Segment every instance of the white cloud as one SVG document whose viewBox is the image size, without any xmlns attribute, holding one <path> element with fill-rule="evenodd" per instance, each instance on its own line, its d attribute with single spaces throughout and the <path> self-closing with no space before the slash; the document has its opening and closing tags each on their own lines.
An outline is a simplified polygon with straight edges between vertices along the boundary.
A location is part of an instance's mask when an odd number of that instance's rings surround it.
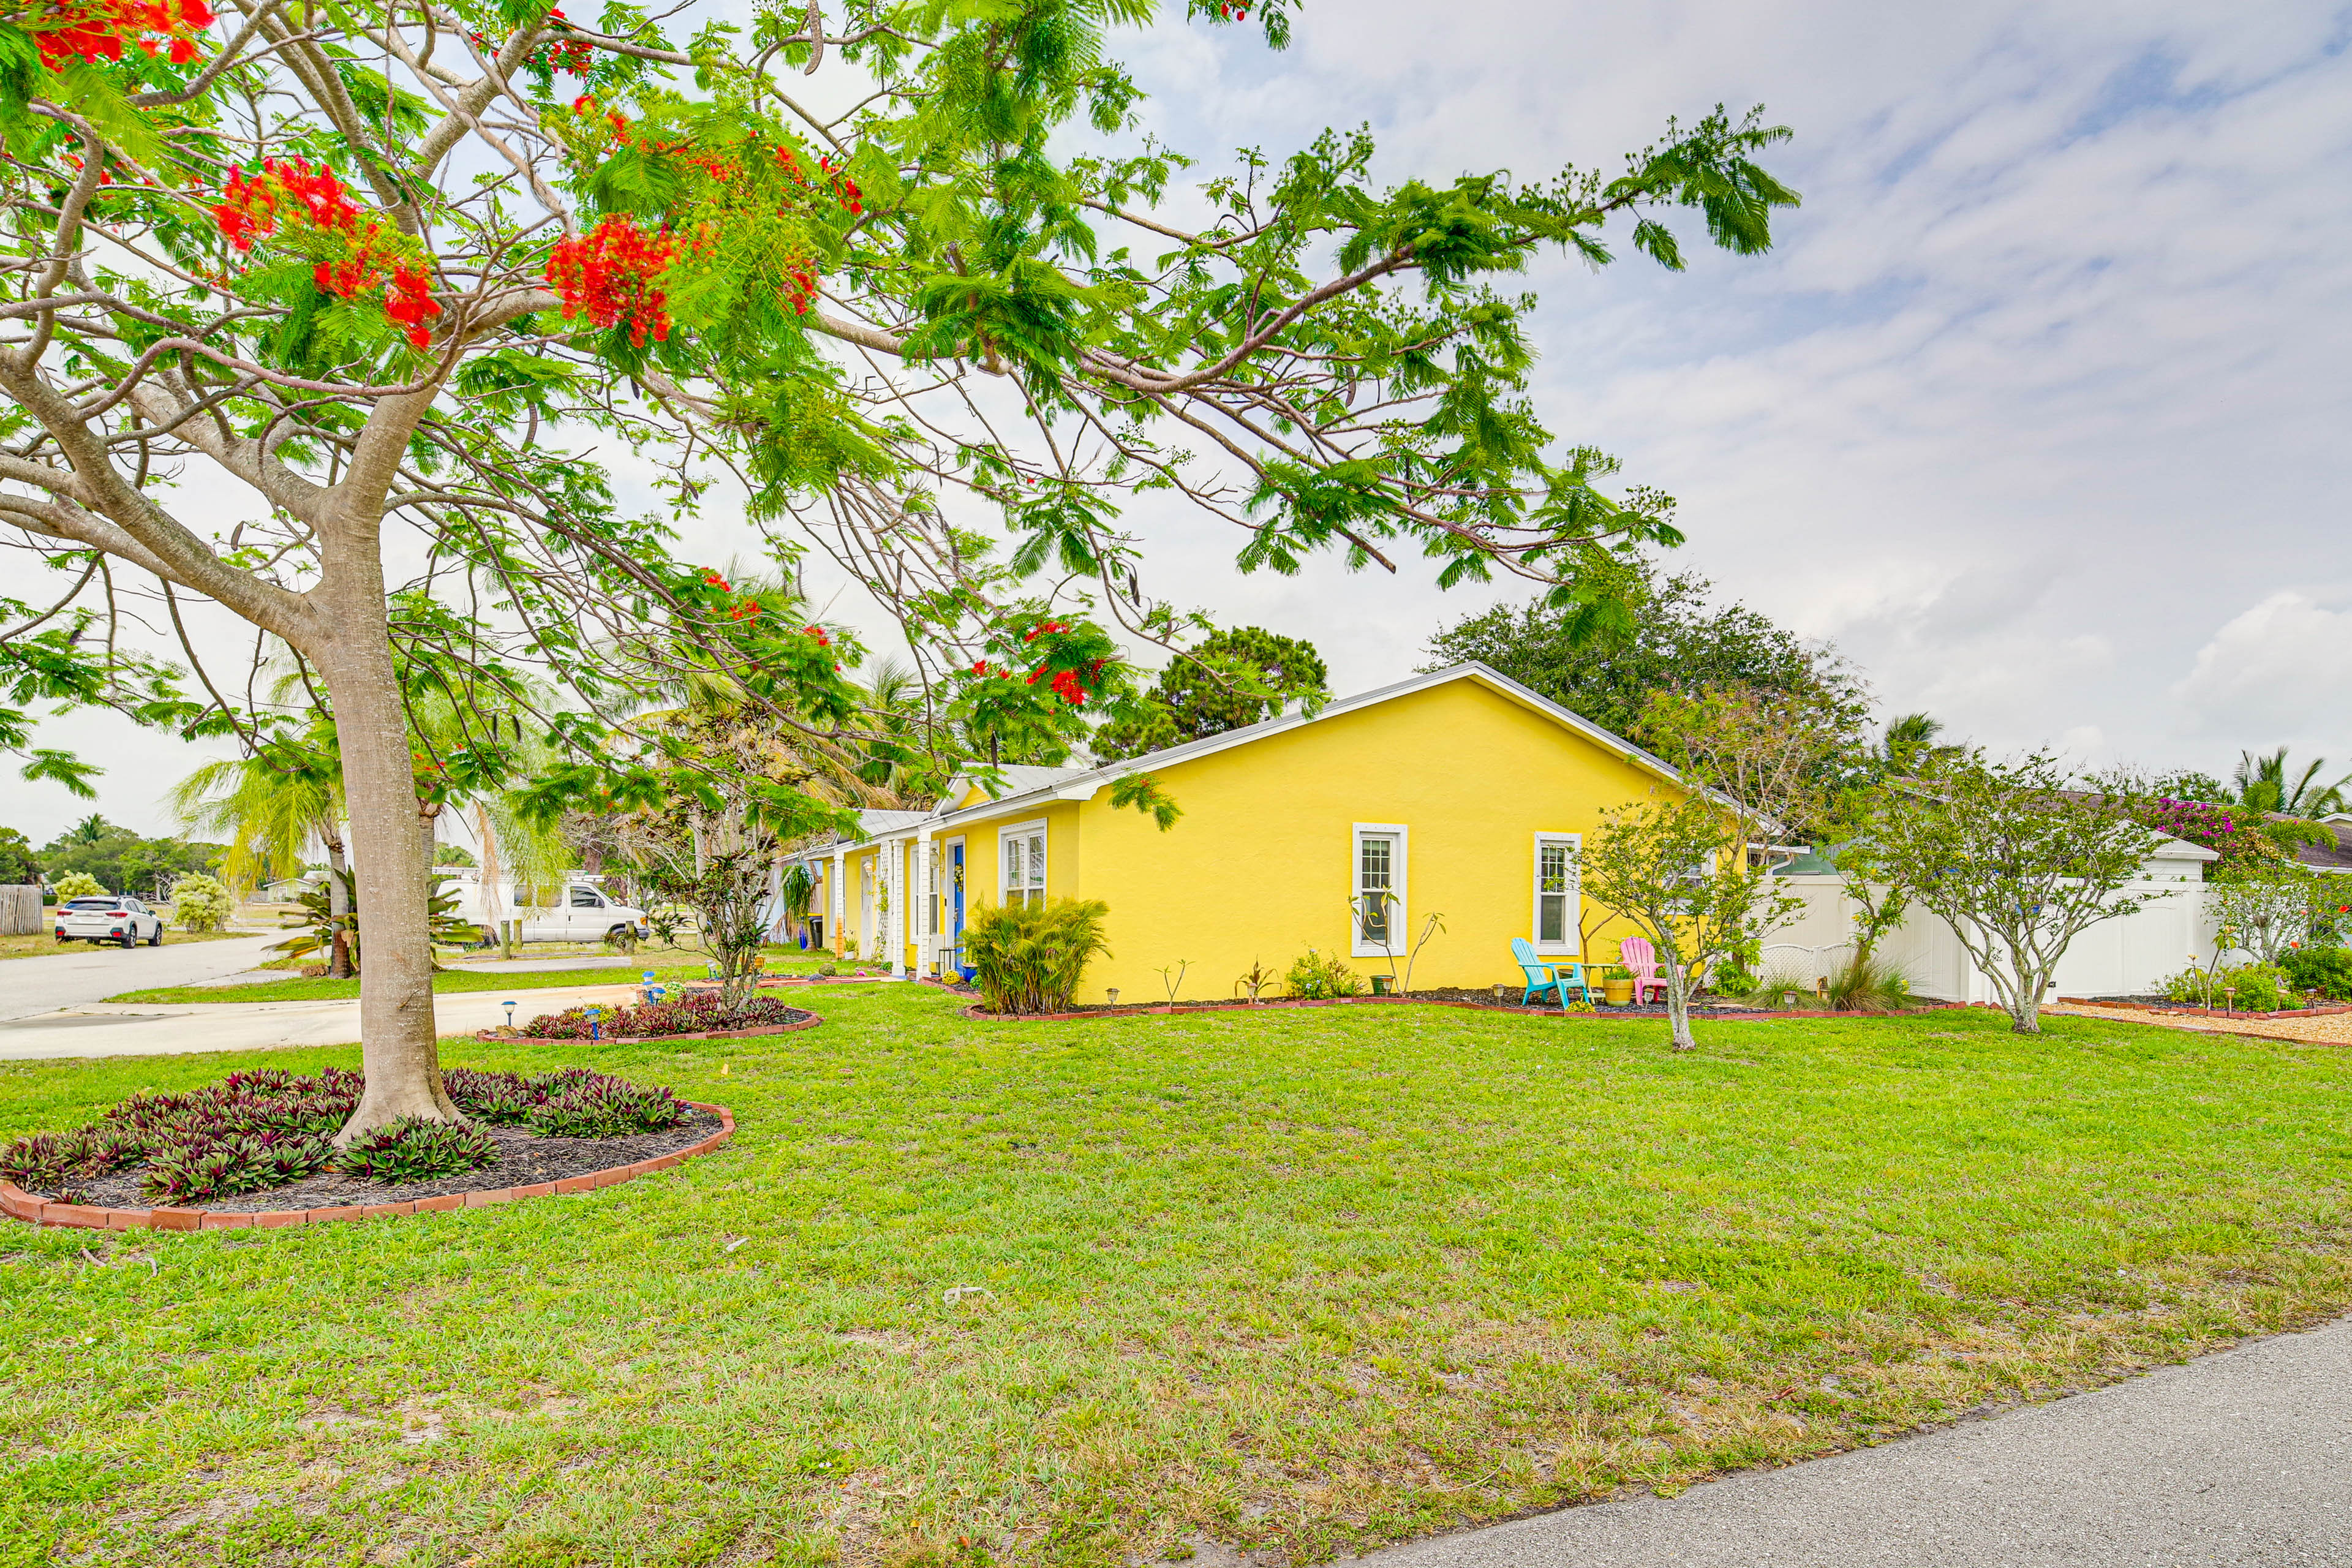
<svg viewBox="0 0 2352 1568">
<path fill-rule="evenodd" d="M 2294 743 L 2298 752 L 2344 746 L 2343 717 L 2352 705 L 2352 595 L 2315 596 L 2294 589 L 2272 594 L 2227 622 L 2198 651 L 2189 673 L 2169 690 L 2201 733 L 2243 740 L 2250 750 L 2267 743 Z"/>
<path fill-rule="evenodd" d="M 1860 659 L 1891 708 L 1929 707 L 1958 731 L 2000 747 L 2068 738 L 2116 756 L 2208 768 L 2284 738 L 2288 706 L 2191 714 L 2168 689 L 2227 607 L 2344 572 L 2340 433 L 2352 408 L 2341 365 L 2352 357 L 2352 75 L 2340 14 L 2320 5 L 2074 4 L 1892 9 L 1841 0 L 1772 8 L 1703 0 L 1640 8 L 1366 0 L 1307 8 L 1298 47 L 1272 62 L 1221 40 L 1213 72 L 1187 37 L 1181 91 L 1145 78 L 1181 121 L 1176 142 L 1202 152 L 1371 119 L 1390 174 L 1603 162 L 1652 134 L 1666 112 L 1763 100 L 1799 136 L 1771 160 L 1806 195 L 1769 258 L 1700 258 L 1679 278 L 1627 259 L 1597 279 L 1566 264 L 1540 268 L 1538 405 L 1556 430 L 1623 455 L 1630 475 L 1679 495 L 1692 559 L 1721 587 Z M 1364 686 L 1409 668 L 1424 626 L 1476 606 L 1399 583 L 1368 626 L 1355 592 L 1297 594 L 1286 628 L 1324 640 L 1343 683 Z"/>
</svg>

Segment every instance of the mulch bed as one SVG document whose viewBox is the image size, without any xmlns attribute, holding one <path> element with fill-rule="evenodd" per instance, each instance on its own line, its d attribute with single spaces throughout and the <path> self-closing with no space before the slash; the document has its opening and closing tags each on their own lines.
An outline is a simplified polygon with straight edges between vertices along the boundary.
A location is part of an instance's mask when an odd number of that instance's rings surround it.
<svg viewBox="0 0 2352 1568">
<path fill-rule="evenodd" d="M 1473 1008 L 1507 1014 L 1581 1019 L 1643 1018 L 1666 1019 L 1670 1013 L 1662 1002 L 1620 1006 L 1596 1005 L 1591 1013 L 1564 1013 L 1559 1006 L 1521 1006 L 1516 994 L 1498 1000 L 1492 989 L 1444 988 L 1413 992 L 1402 996 L 1360 995 L 1328 999 L 1269 999 L 1255 1004 L 1235 1000 L 1159 1002 L 1138 1005 L 1074 1004 L 1068 1010 L 1045 1015 L 1005 1015 L 991 1012 L 976 1001 L 961 1009 L 961 1016 L 975 1021 L 1028 1023 L 1090 1020 L 1129 1016 L 1258 1012 L 1310 1007 L 1422 1005 Z M 1777 1012 L 1735 1004 L 1698 1004 L 1688 1009 L 1688 1017 L 1703 1021 L 1761 1021 L 1795 1018 L 1847 1020 L 1897 1016 L 1832 1012 L 1825 1008 Z M 928 983 L 958 996 L 977 996 L 973 988 Z M 1908 1011 L 1920 1012 L 1961 1006 L 1959 1003 L 1928 1002 Z"/>
<path fill-rule="evenodd" d="M 328 1172 L 262 1191 L 172 1205 L 181 1209 L 217 1213 L 256 1213 L 389 1204 L 544 1184 L 613 1169 L 688 1148 L 721 1130 L 722 1118 L 708 1110 L 696 1110 L 685 1123 L 660 1131 L 600 1139 L 545 1137 L 520 1126 L 489 1125 L 482 1128 L 499 1148 L 499 1159 L 479 1170 L 423 1182 L 392 1184 Z M 139 1166 L 91 1181 L 74 1193 L 36 1192 L 40 1198 L 106 1208 L 143 1209 L 153 1201 L 142 1196 Z"/>
</svg>

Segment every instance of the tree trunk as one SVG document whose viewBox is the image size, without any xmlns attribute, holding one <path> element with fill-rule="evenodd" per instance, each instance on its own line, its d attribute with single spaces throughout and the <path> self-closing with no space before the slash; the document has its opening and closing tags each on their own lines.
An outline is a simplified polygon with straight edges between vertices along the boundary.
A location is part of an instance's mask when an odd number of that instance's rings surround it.
<svg viewBox="0 0 2352 1568">
<path fill-rule="evenodd" d="M 1691 1030 L 1688 1015 L 1688 999 L 1684 979 L 1684 967 L 1674 953 L 1663 954 L 1667 981 L 1666 991 L 1673 1049 L 1677 1052 L 1696 1050 L 1696 1041 Z"/>
<path fill-rule="evenodd" d="M 351 580 L 320 584 L 333 591 L 336 629 L 332 641 L 307 652 L 327 682 L 339 742 L 360 906 L 367 910 L 361 1025 L 365 1088 L 361 1103 L 336 1140 L 338 1143 L 403 1117 L 454 1121 L 461 1119 L 441 1083 L 433 1006 L 427 876 L 418 846 L 430 820 L 421 820 L 404 710 L 389 646 L 381 567 L 371 555 L 330 563 L 345 568 Z"/>
</svg>

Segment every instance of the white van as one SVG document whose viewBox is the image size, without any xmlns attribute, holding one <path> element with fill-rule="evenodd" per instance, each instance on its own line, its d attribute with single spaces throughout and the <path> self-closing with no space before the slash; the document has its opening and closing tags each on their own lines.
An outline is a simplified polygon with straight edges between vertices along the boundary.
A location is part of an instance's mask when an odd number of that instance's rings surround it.
<svg viewBox="0 0 2352 1568">
<path fill-rule="evenodd" d="M 440 868 L 436 874 L 456 886 L 457 919 L 482 929 L 486 937 L 496 940 L 497 922 L 507 920 L 520 921 L 519 939 L 525 942 L 590 942 L 642 939 L 651 934 L 646 912 L 621 902 L 605 893 L 593 877 L 574 875 L 553 890 L 551 902 L 518 901 L 534 900 L 531 889 L 518 889 L 510 880 L 501 879 L 486 895 L 478 868 Z"/>
</svg>

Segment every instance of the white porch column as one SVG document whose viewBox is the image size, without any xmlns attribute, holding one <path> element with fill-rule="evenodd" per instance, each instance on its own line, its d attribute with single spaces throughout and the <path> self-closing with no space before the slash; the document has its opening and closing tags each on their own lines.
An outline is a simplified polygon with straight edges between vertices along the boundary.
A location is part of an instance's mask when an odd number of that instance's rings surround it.
<svg viewBox="0 0 2352 1568">
<path fill-rule="evenodd" d="M 913 899 L 917 901 L 913 921 L 917 940 L 917 974 L 928 973 L 934 964 L 937 933 L 932 918 L 936 853 L 935 835 L 926 828 L 916 837 Z"/>
<path fill-rule="evenodd" d="M 909 845 L 906 839 L 893 839 L 886 846 L 887 856 L 887 884 L 890 890 L 890 917 L 887 924 L 890 973 L 902 979 L 909 975 L 905 951 L 909 925 L 907 905 L 908 889 L 905 870 Z"/>
<path fill-rule="evenodd" d="M 830 911 L 827 934 L 829 942 L 836 958 L 842 954 L 845 916 L 846 847 L 836 847 L 831 864 L 831 871 L 828 879 Z"/>
</svg>

